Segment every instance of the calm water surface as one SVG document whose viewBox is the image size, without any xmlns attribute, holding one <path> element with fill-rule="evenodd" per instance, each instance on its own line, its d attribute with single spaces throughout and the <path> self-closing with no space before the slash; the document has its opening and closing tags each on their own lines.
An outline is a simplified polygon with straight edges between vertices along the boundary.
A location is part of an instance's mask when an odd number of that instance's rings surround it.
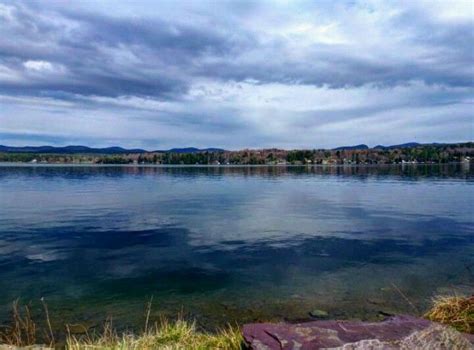
<svg viewBox="0 0 474 350">
<path fill-rule="evenodd" d="M 257 320 L 298 320 L 308 318 L 308 312 L 315 308 L 327 310 L 333 318 L 376 319 L 384 314 L 422 311 L 433 294 L 452 292 L 468 293 L 474 291 L 474 170 L 468 165 L 445 166 L 375 167 L 211 167 L 207 168 L 0 166 L 0 320 L 7 317 L 10 302 L 19 297 L 24 301 L 46 299 L 56 322 L 94 322 L 110 314 L 120 324 L 135 326 L 142 323 L 145 302 L 153 295 L 154 318 L 160 314 L 175 315 L 181 311 L 209 327 L 235 321 L 239 323 Z M 400 291 L 415 305 L 407 303 Z"/>
</svg>

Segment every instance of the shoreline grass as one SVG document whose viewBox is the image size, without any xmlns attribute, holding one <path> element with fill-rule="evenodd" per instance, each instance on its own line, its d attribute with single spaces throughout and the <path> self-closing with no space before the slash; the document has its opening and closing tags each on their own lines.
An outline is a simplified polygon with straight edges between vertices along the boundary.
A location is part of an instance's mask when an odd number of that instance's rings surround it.
<svg viewBox="0 0 474 350">
<path fill-rule="evenodd" d="M 433 307 L 423 316 L 432 321 L 450 326 L 461 332 L 473 334 L 474 332 L 474 295 L 469 297 L 455 296 L 438 296 L 433 299 Z"/>
<path fill-rule="evenodd" d="M 215 349 L 230 350 L 243 349 L 243 338 L 239 327 L 228 326 L 211 333 L 199 330 L 195 321 L 186 320 L 180 315 L 174 322 L 162 317 L 158 321 L 150 322 L 151 301 L 146 305 L 144 329 L 140 332 L 127 332 L 119 333 L 115 330 L 111 319 L 105 321 L 101 330 L 79 335 L 72 334 L 67 324 L 65 334 L 59 342 L 52 329 L 46 304 L 42 299 L 44 319 L 41 323 L 37 323 L 33 320 L 29 305 L 20 306 L 17 299 L 12 305 L 11 320 L 9 326 L 0 326 L 0 344 L 11 345 L 17 347 L 24 347 L 42 343 L 52 349 L 57 348 L 62 348 L 70 350 L 94 350 L 98 349 L 111 350 L 149 350 L 153 349 L 174 350 L 188 349 L 195 350 Z M 423 316 L 432 321 L 444 324 L 464 333 L 474 333 L 474 296 L 437 296 L 432 301 L 432 307 Z"/>
<path fill-rule="evenodd" d="M 51 326 L 48 309 L 44 300 L 40 300 L 43 306 L 44 320 L 37 321 L 33 319 L 30 305 L 20 306 L 18 299 L 12 303 L 11 318 L 8 325 L 0 325 L 0 346 L 5 345 L 12 346 L 13 349 L 41 345 L 40 349 L 95 350 L 150 350 L 154 349 L 173 350 L 189 349 L 194 350 L 216 349 L 227 350 L 235 350 L 242 349 L 243 338 L 239 327 L 229 325 L 214 332 L 205 332 L 199 330 L 195 321 L 186 320 L 181 314 L 176 320 L 170 321 L 162 316 L 158 321 L 150 322 L 151 300 L 147 305 L 144 328 L 141 332 L 125 332 L 118 334 L 110 318 L 104 322 L 101 330 L 86 331 L 79 335 L 71 333 L 70 325 L 64 325 L 65 329 L 62 337 L 56 337 Z M 56 330 L 57 335 L 60 330 Z"/>
<path fill-rule="evenodd" d="M 66 342 L 66 348 L 70 350 L 94 350 L 98 349 L 111 350 L 125 349 L 130 350 L 149 350 L 153 349 L 174 350 L 186 349 L 197 350 L 211 349 L 234 350 L 241 349 L 243 340 L 241 333 L 239 328 L 229 327 L 220 330 L 216 333 L 205 333 L 198 330 L 195 322 L 190 322 L 182 319 L 172 322 L 163 319 L 139 335 L 129 333 L 117 334 L 113 328 L 111 322 L 105 324 L 103 333 L 97 336 L 90 336 L 88 335 L 80 337 L 69 335 Z"/>
</svg>

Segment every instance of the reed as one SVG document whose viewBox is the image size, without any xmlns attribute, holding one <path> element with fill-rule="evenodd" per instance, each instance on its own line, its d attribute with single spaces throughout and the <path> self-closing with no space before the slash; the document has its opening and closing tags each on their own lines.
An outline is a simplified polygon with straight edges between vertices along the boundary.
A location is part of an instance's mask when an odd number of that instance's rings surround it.
<svg viewBox="0 0 474 350">
<path fill-rule="evenodd" d="M 58 348 L 72 350 L 93 350 L 97 349 L 112 350 L 144 350 L 153 349 L 174 350 L 183 349 L 200 350 L 211 349 L 234 350 L 241 349 L 243 340 L 239 327 L 228 326 L 213 333 L 209 333 L 198 330 L 195 321 L 185 320 L 183 316 L 179 315 L 177 320 L 170 321 L 162 316 L 158 321 L 151 322 L 151 309 L 152 299 L 147 303 L 144 329 L 138 333 L 125 332 L 119 335 L 115 329 L 111 317 L 105 321 L 101 330 L 93 333 L 86 332 L 82 335 L 74 335 L 69 331 L 69 327 L 65 324 L 66 334 L 58 340 L 52 329 L 48 307 L 45 301 L 41 298 L 42 311 L 44 318 L 43 327 L 38 327 L 31 314 L 29 306 L 20 307 L 18 299 L 12 303 L 11 319 L 8 326 L 0 326 L 0 344 L 11 345 L 17 347 L 25 347 L 41 343 L 48 344 L 49 348 Z"/>
<path fill-rule="evenodd" d="M 36 340 L 36 325 L 31 315 L 30 308 L 27 304 L 24 306 L 22 312 L 19 304 L 19 300 L 17 299 L 12 303 L 11 320 L 9 325 L 0 327 L 0 344 L 7 344 L 20 347 L 35 344 Z"/>
<path fill-rule="evenodd" d="M 140 335 L 136 335 L 131 333 L 126 333 L 119 335 L 114 331 L 111 324 L 105 324 L 103 332 L 96 336 L 87 335 L 82 337 L 68 336 L 67 341 L 67 349 L 74 350 L 94 350 L 98 349 L 111 350 L 149 350 L 153 349 L 174 350 L 186 349 L 195 350 L 213 349 L 232 350 L 241 349 L 243 339 L 239 329 L 230 327 L 220 330 L 214 334 L 201 332 L 197 330 L 195 322 L 191 322 L 181 319 L 172 322 L 162 319 L 155 323 Z"/>
</svg>

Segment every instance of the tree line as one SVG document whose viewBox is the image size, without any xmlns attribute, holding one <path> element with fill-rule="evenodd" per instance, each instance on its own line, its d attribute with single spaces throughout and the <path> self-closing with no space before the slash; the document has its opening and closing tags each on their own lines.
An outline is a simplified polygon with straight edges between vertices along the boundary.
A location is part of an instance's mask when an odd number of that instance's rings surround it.
<svg viewBox="0 0 474 350">
<path fill-rule="evenodd" d="M 0 153 L 0 162 L 27 162 L 50 163 L 82 163 L 105 164 L 158 164 L 181 165 L 265 165 L 290 164 L 298 165 L 303 164 L 394 164 L 407 162 L 426 163 L 444 163 L 464 161 L 474 157 L 474 142 L 444 145 L 421 145 L 413 147 L 373 149 L 346 149 L 330 150 L 324 149 L 302 150 L 290 150 L 272 149 L 229 151 L 208 151 L 188 153 L 156 152 L 108 155 L 94 154 L 49 154 L 27 153 Z"/>
</svg>

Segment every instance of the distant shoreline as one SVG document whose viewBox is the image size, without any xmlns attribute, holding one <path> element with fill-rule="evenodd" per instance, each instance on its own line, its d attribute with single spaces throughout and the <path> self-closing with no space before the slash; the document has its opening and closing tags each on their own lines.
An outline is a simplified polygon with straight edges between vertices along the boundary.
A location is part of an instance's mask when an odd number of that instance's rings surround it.
<svg viewBox="0 0 474 350">
<path fill-rule="evenodd" d="M 15 153 L 8 149 L 3 151 L 0 145 L 0 162 L 13 163 L 48 164 L 77 164 L 84 165 L 95 164 L 129 166 L 255 166 L 324 166 L 341 165 L 345 166 L 360 165 L 401 164 L 430 164 L 460 162 L 470 162 L 474 157 L 474 143 L 441 145 L 440 144 L 407 146 L 397 148 L 389 147 L 377 149 L 362 149 L 358 146 L 350 148 L 327 150 L 286 150 L 274 149 L 227 151 L 199 151 L 179 152 L 151 153 L 111 153 L 107 154 L 71 152 L 63 153 L 55 153 L 50 150 L 46 152 L 25 152 Z"/>
<path fill-rule="evenodd" d="M 441 163 L 401 163 L 379 164 L 219 164 L 221 165 L 213 164 L 112 164 L 90 163 L 41 163 L 19 162 L 0 162 L 0 167 L 98 167 L 96 168 L 103 167 L 112 168 L 116 167 L 125 168 L 346 168 L 369 167 L 383 167 L 426 166 L 443 166 L 457 164 L 470 164 L 470 162 L 458 161 L 453 162 Z"/>
</svg>

